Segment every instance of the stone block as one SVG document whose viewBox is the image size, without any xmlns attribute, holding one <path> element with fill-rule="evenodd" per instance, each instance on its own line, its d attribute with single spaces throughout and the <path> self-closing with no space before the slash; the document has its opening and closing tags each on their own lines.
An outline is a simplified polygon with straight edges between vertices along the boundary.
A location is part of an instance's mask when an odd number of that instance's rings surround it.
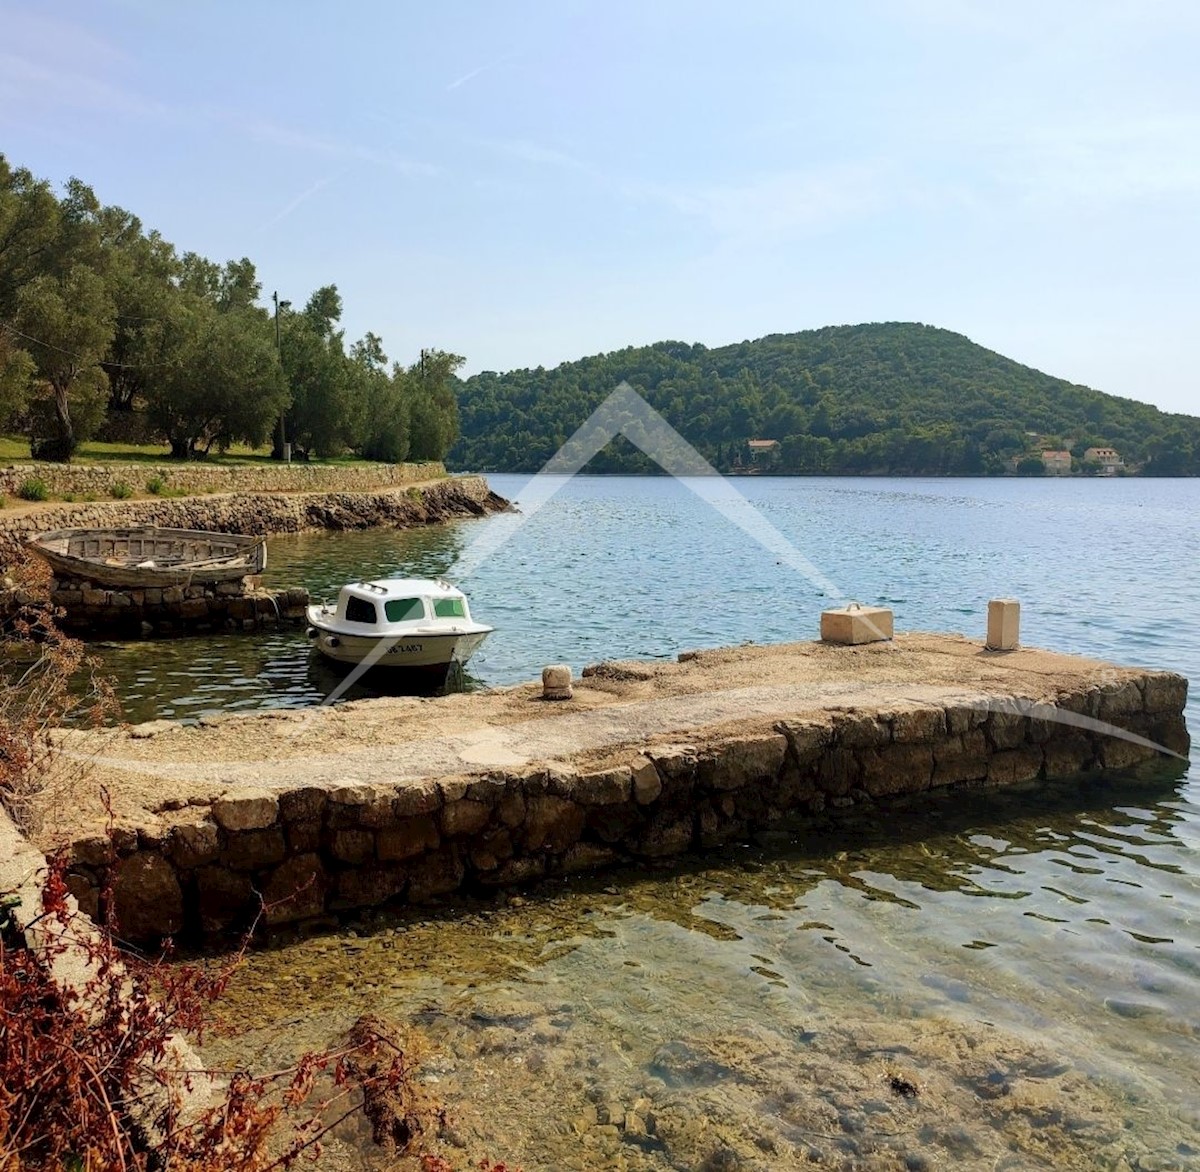
<svg viewBox="0 0 1200 1172">
<path fill-rule="evenodd" d="M 568 799 L 545 793 L 527 800 L 527 811 L 522 835 L 525 848 L 530 851 L 544 849 L 554 853 L 561 853 L 579 839 L 584 823 L 584 812 L 580 806 Z"/>
<path fill-rule="evenodd" d="M 514 788 L 506 792 L 499 801 L 498 810 L 500 822 L 506 827 L 512 829 L 522 824 L 525 818 L 527 806 L 527 797 L 521 790 Z"/>
<path fill-rule="evenodd" d="M 1093 766 L 1096 754 L 1092 742 L 1086 736 L 1057 736 L 1043 746 L 1045 774 L 1047 778 L 1067 777 L 1086 770 Z"/>
<path fill-rule="evenodd" d="M 280 793 L 278 799 L 280 815 L 286 822 L 320 820 L 327 806 L 327 792 L 323 789 L 314 785 Z"/>
<path fill-rule="evenodd" d="M 442 832 L 448 837 L 461 837 L 473 835 L 483 830 L 491 819 L 492 809 L 490 805 L 467 798 L 449 802 L 441 809 L 440 818 Z"/>
<path fill-rule="evenodd" d="M 286 853 L 284 831 L 280 825 L 266 828 L 229 833 L 222 858 L 225 863 L 234 870 L 245 871 L 258 871 L 274 865 L 282 861 Z"/>
<path fill-rule="evenodd" d="M 642 816 L 638 807 L 631 804 L 588 807 L 585 813 L 586 832 L 609 844 L 621 843 L 628 838 L 638 824 Z"/>
<path fill-rule="evenodd" d="M 662 780 L 653 761 L 646 757 L 640 756 L 634 760 L 631 768 L 633 795 L 638 805 L 648 805 L 656 800 L 662 793 Z"/>
<path fill-rule="evenodd" d="M 993 599 L 988 602 L 986 649 L 994 651 L 1007 651 L 1016 649 L 1019 645 L 1020 611 L 1020 602 L 1014 599 Z"/>
<path fill-rule="evenodd" d="M 182 587 L 177 586 L 163 588 L 162 593 L 162 603 L 165 605 L 180 605 L 184 600 L 184 592 Z"/>
<path fill-rule="evenodd" d="M 1186 705 L 1188 684 L 1185 678 L 1174 673 L 1164 672 L 1155 672 L 1147 675 L 1144 681 L 1144 694 L 1145 710 L 1152 714 L 1172 714 L 1182 713 Z"/>
<path fill-rule="evenodd" d="M 375 836 L 371 831 L 353 828 L 339 829 L 333 833 L 329 850 L 335 858 L 343 862 L 355 865 L 360 865 L 373 858 L 375 850 Z"/>
<path fill-rule="evenodd" d="M 664 858 L 685 852 L 691 847 L 694 833 L 692 816 L 665 813 L 654 818 L 639 835 L 633 848 L 636 853 L 651 858 Z"/>
<path fill-rule="evenodd" d="M 891 741 L 891 728 L 872 714 L 849 710 L 842 712 L 832 712 L 833 724 L 833 742 L 844 748 L 876 748 Z M 814 735 L 819 739 L 819 732 Z"/>
<path fill-rule="evenodd" d="M 206 618 L 209 614 L 209 604 L 204 598 L 188 598 L 181 603 L 179 609 L 179 615 L 184 620 L 192 621 Z"/>
<path fill-rule="evenodd" d="M 1016 748 L 1025 743 L 1027 732 L 1027 718 L 1020 712 L 1009 709 L 991 710 L 984 725 L 987 738 L 995 750 L 1001 751 Z"/>
<path fill-rule="evenodd" d="M 542 671 L 543 691 L 543 700 L 569 700 L 573 698 L 572 672 L 569 665 L 560 664 L 546 666 Z"/>
<path fill-rule="evenodd" d="M 279 924 L 311 918 L 323 914 L 325 906 L 327 879 L 319 857 L 315 853 L 298 854 L 280 864 L 271 874 L 263 888 L 263 896 L 265 919 L 268 924 Z"/>
<path fill-rule="evenodd" d="M 381 861 L 402 861 L 422 854 L 439 846 L 441 841 L 434 819 L 429 815 L 419 815 L 378 831 L 376 843 L 378 856 Z"/>
<path fill-rule="evenodd" d="M 408 903 L 422 903 L 432 898 L 454 892 L 461 884 L 466 870 L 456 850 L 446 848 L 440 851 L 424 856 L 419 863 L 413 867 L 407 894 Z"/>
<path fill-rule="evenodd" d="M 561 871 L 568 874 L 593 871 L 618 863 L 621 857 L 617 851 L 610 847 L 588 842 L 579 842 L 570 847 L 564 855 L 560 864 Z"/>
<path fill-rule="evenodd" d="M 577 778 L 573 791 L 574 798 L 582 804 L 591 806 L 620 804 L 629 801 L 632 788 L 632 774 L 629 767 L 581 773 Z"/>
<path fill-rule="evenodd" d="M 177 825 L 172 829 L 167 846 L 167 854 L 179 868 L 190 869 L 213 861 L 220 851 L 220 836 L 216 823 L 206 820 L 199 823 Z"/>
<path fill-rule="evenodd" d="M 1044 765 L 1044 753 L 1040 747 L 1027 747 L 997 752 L 988 761 L 987 780 L 989 784 L 1000 786 L 1017 784 L 1037 779 L 1041 775 Z"/>
<path fill-rule="evenodd" d="M 700 785 L 709 790 L 728 791 L 735 790 L 752 783 L 773 782 L 782 768 L 788 745 L 786 736 L 773 733 L 761 735 L 730 739 L 721 743 L 698 761 L 697 778 Z"/>
<path fill-rule="evenodd" d="M 491 872 L 513 856 L 514 846 L 510 831 L 505 828 L 498 828 L 485 834 L 480 842 L 472 848 L 469 856 L 471 865 L 477 872 Z"/>
<path fill-rule="evenodd" d="M 175 934 L 183 927 L 183 893 L 175 870 L 167 860 L 157 853 L 139 852 L 121 860 L 111 888 L 118 934 L 129 939 L 142 941 Z"/>
<path fill-rule="evenodd" d="M 276 822 L 279 812 L 279 800 L 272 791 L 247 788 L 226 793 L 213 804 L 213 817 L 222 828 L 229 831 L 242 831 L 265 828 Z"/>
<path fill-rule="evenodd" d="M 317 819 L 307 819 L 285 823 L 285 831 L 289 852 L 295 854 L 319 852 L 322 841 L 322 823 Z"/>
<path fill-rule="evenodd" d="M 806 720 L 808 721 L 782 722 L 774 727 L 785 736 L 798 765 L 802 769 L 818 761 L 833 742 L 834 734 L 832 724 L 827 721 Z"/>
<path fill-rule="evenodd" d="M 988 760 L 986 756 L 974 756 L 963 753 L 935 757 L 934 768 L 931 784 L 934 788 L 985 780 L 988 773 Z"/>
<path fill-rule="evenodd" d="M 1099 718 L 1104 721 L 1119 722 L 1121 718 L 1139 714 L 1144 710 L 1144 701 L 1141 689 L 1134 680 L 1126 680 L 1106 685 L 1100 689 Z"/>
<path fill-rule="evenodd" d="M 333 881 L 333 894 L 329 900 L 330 906 L 337 910 L 376 906 L 403 895 L 410 878 L 404 869 L 396 867 L 374 867 L 344 871 L 338 874 Z"/>
<path fill-rule="evenodd" d="M 849 793 L 851 789 L 860 787 L 862 775 L 862 766 L 854 751 L 842 748 L 834 748 L 828 750 L 821 756 L 817 765 L 815 781 L 821 791 L 832 796 L 839 796 Z M 870 750 L 866 752 L 878 752 L 878 750 Z"/>
<path fill-rule="evenodd" d="M 199 868 L 195 873 L 197 905 L 201 927 L 204 932 L 220 932 L 236 926 L 245 926 L 258 911 L 260 904 L 249 875 L 232 872 L 221 866 L 211 865 Z"/>
<path fill-rule="evenodd" d="M 897 744 L 878 750 L 862 751 L 862 787 L 872 797 L 921 792 L 931 785 L 934 765 L 933 752 L 931 746 L 918 744 Z"/>
<path fill-rule="evenodd" d="M 146 588 L 144 592 L 144 604 L 147 606 L 158 606 L 162 605 L 164 592 L 163 588 Z"/>
<path fill-rule="evenodd" d="M 899 744 L 916 743 L 928 743 L 943 738 L 947 733 L 945 713 L 942 708 L 930 706 L 914 705 L 915 706 L 897 709 L 890 713 L 890 720 L 893 741 Z"/>
<path fill-rule="evenodd" d="M 1097 739 L 1100 764 L 1104 769 L 1125 769 L 1157 755 L 1155 749 L 1120 738 L 1104 736 Z"/>
<path fill-rule="evenodd" d="M 893 639 L 893 612 L 888 608 L 864 606 L 854 602 L 845 607 L 828 609 L 822 612 L 820 622 L 820 638 L 826 642 L 845 645 L 857 645 Z"/>
<path fill-rule="evenodd" d="M 82 591 L 82 601 L 84 606 L 91 607 L 102 608 L 108 605 L 109 595 L 107 591 L 91 588 L 87 588 Z"/>
<path fill-rule="evenodd" d="M 425 782 L 406 782 L 398 783 L 393 792 L 393 806 L 396 816 L 400 817 L 435 812 L 442 804 L 442 797 L 436 783 L 429 781 Z"/>
<path fill-rule="evenodd" d="M 547 859 L 543 856 L 537 855 L 510 859 L 493 871 L 481 874 L 477 877 L 480 884 L 491 887 L 502 886 L 527 882 L 543 877 L 547 871 Z"/>
</svg>

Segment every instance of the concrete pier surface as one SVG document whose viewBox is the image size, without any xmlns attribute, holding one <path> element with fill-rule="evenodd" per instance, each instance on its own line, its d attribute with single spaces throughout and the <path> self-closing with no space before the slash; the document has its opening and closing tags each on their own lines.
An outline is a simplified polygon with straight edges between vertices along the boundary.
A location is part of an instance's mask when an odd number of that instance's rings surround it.
<svg viewBox="0 0 1200 1172">
<path fill-rule="evenodd" d="M 123 930 L 135 938 L 236 929 L 265 900 L 269 922 L 296 920 L 397 899 L 418 903 L 461 888 L 494 886 L 679 853 L 733 841 L 785 819 L 949 786 L 1014 784 L 1096 769 L 1126 768 L 1158 756 L 1187 754 L 1186 682 L 1181 676 L 1033 649 L 994 653 L 959 635 L 907 634 L 890 642 L 851 647 L 812 643 L 687 652 L 678 661 L 611 662 L 585 669 L 569 701 L 545 702 L 540 683 L 435 699 L 387 698 L 306 710 L 223 716 L 189 727 L 165 721 L 124 729 L 61 732 L 62 776 L 49 787 L 38 846 L 70 845 L 74 890 L 86 908 L 111 886 Z"/>
</svg>

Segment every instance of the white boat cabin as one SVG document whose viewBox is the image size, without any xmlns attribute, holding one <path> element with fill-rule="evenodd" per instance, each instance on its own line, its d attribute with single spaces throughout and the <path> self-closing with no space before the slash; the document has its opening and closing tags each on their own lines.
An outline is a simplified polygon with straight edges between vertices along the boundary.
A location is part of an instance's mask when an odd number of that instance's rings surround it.
<svg viewBox="0 0 1200 1172">
<path fill-rule="evenodd" d="M 451 630 L 472 624 L 467 600 L 461 591 L 444 581 L 419 579 L 396 579 L 354 583 L 341 588 L 333 617 L 334 624 L 347 632 L 366 635 L 392 633 L 398 628 L 405 630 Z"/>
</svg>

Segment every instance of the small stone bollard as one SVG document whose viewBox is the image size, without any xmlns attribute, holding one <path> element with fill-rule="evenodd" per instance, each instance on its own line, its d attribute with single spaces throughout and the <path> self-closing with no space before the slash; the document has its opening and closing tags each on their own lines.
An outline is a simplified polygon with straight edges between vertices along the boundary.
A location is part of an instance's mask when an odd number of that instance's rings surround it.
<svg viewBox="0 0 1200 1172">
<path fill-rule="evenodd" d="M 988 604 L 987 636 L 985 645 L 987 650 L 1002 651 L 1014 650 L 1019 646 L 1020 602 L 1014 599 L 992 599 Z"/>
<path fill-rule="evenodd" d="M 569 665 L 560 664 L 546 666 L 543 670 L 542 676 L 543 688 L 543 700 L 569 700 L 573 697 L 572 672 Z"/>
</svg>

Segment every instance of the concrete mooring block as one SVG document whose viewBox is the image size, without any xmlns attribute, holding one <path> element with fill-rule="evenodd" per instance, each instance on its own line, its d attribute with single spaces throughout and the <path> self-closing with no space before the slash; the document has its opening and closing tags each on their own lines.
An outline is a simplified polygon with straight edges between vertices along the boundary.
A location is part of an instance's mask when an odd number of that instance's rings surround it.
<svg viewBox="0 0 1200 1172">
<path fill-rule="evenodd" d="M 821 613 L 820 633 L 823 641 L 840 644 L 855 645 L 893 639 L 893 613 L 890 608 L 864 606 L 852 601 L 847 607 L 827 609 Z"/>
<path fill-rule="evenodd" d="M 547 665 L 543 670 L 542 676 L 543 686 L 543 699 L 550 700 L 568 700 L 573 697 L 572 672 L 568 664 Z"/>
<path fill-rule="evenodd" d="M 991 599 L 988 604 L 988 613 L 986 646 L 988 650 L 1006 651 L 1015 649 L 1019 646 L 1020 602 L 1014 599 Z"/>
</svg>

